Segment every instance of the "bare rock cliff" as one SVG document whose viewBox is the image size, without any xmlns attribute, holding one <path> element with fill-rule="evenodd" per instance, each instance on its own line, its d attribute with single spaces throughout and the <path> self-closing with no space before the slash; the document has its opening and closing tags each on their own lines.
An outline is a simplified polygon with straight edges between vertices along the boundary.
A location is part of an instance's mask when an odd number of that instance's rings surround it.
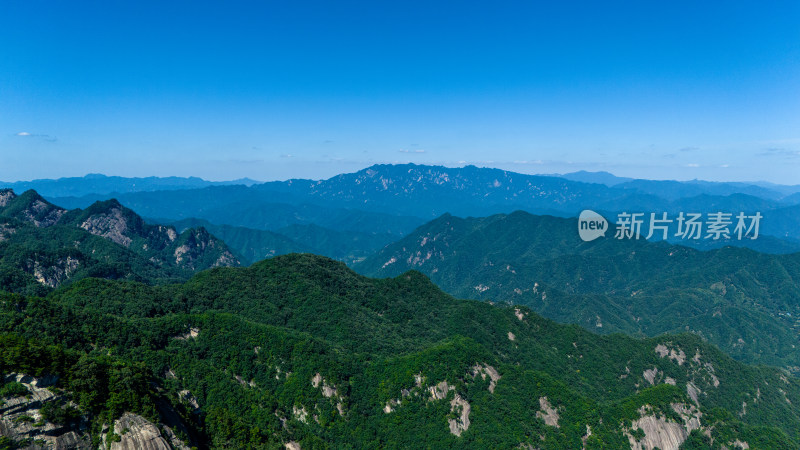
<svg viewBox="0 0 800 450">
<path fill-rule="evenodd" d="M 48 389 L 58 379 L 54 377 L 41 377 L 37 378 L 21 374 L 11 373 L 4 377 L 4 383 L 19 383 L 28 390 L 28 394 L 6 398 L 0 404 L 0 436 L 4 436 L 17 444 L 29 449 L 91 449 L 91 441 L 87 428 L 86 421 L 82 418 L 75 423 L 67 424 L 57 424 L 51 423 L 44 419 L 41 412 L 42 407 L 48 403 L 71 405 L 62 395 Z"/>
</svg>

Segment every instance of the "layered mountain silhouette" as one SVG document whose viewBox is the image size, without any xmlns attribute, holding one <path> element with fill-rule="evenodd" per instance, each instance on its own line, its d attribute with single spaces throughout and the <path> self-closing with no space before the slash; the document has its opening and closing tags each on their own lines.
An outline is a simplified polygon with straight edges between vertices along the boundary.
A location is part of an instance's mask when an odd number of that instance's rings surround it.
<svg viewBox="0 0 800 450">
<path fill-rule="evenodd" d="M 7 182 L 0 181 L 0 188 L 6 188 L 21 192 L 29 190 L 35 190 L 42 195 L 48 197 L 57 197 L 80 196 L 95 194 L 106 194 L 115 195 L 131 192 L 194 189 L 211 186 L 244 185 L 249 186 L 260 182 L 246 178 L 237 180 L 218 182 L 207 181 L 197 177 L 138 177 L 134 178 L 96 174 L 89 174 L 83 177 L 67 177 L 56 179 L 42 179 L 27 181 Z"/>
<path fill-rule="evenodd" d="M 143 216 L 172 221 L 193 218 L 203 219 L 212 223 L 273 231 L 292 225 L 315 225 L 339 231 L 403 235 L 425 222 L 446 213 L 464 217 L 489 215 L 523 210 L 532 213 L 575 218 L 583 209 L 591 209 L 614 217 L 621 212 L 666 213 L 692 212 L 761 213 L 764 217 L 760 234 L 772 238 L 756 242 L 746 240 L 726 243 L 731 245 L 756 247 L 760 252 L 787 253 L 800 250 L 800 207 L 797 200 L 798 186 L 783 186 L 764 184 L 660 181 L 619 179 L 610 186 L 595 182 L 587 175 L 568 178 L 522 174 L 502 170 L 470 166 L 454 168 L 408 164 L 400 165 L 376 165 L 354 173 L 341 174 L 326 180 L 292 180 L 243 186 L 212 186 L 199 189 L 127 193 L 116 196 L 120 202 Z M 85 207 L 95 201 L 109 198 L 109 194 L 95 194 L 87 196 L 51 199 L 57 203 L 71 207 Z M 697 243 L 703 248 L 723 246 L 715 243 Z"/>
</svg>

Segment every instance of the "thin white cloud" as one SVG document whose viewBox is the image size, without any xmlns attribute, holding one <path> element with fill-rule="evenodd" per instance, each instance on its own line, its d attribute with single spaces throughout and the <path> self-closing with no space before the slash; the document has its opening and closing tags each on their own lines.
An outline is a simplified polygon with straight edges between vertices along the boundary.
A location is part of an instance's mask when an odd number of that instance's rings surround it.
<svg viewBox="0 0 800 450">
<path fill-rule="evenodd" d="M 785 148 L 768 148 L 763 152 L 759 154 L 762 156 L 781 156 L 787 158 L 795 158 L 800 157 L 800 151 L 796 150 L 793 150 Z"/>
<path fill-rule="evenodd" d="M 398 150 L 398 152 L 403 153 L 418 153 L 416 154 L 426 153 L 426 150 L 420 149 L 415 150 L 411 150 L 401 149 L 402 150 Z"/>
<path fill-rule="evenodd" d="M 700 165 L 696 163 L 688 163 L 690 164 L 686 164 L 685 167 L 695 168 L 700 167 Z"/>
<path fill-rule="evenodd" d="M 27 131 L 23 131 L 15 134 L 15 136 L 27 138 L 37 138 L 42 139 L 49 142 L 53 142 L 57 141 L 57 137 L 44 134 L 33 134 Z"/>
</svg>

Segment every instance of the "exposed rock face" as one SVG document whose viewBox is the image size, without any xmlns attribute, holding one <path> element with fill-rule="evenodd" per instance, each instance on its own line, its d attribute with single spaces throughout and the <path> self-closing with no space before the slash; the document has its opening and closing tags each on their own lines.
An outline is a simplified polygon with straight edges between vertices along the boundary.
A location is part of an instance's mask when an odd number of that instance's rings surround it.
<svg viewBox="0 0 800 450">
<path fill-rule="evenodd" d="M 238 266 L 239 262 L 227 248 L 223 243 L 215 238 L 203 228 L 185 230 L 180 236 L 183 243 L 175 248 L 173 252 L 174 264 L 181 267 L 193 270 L 209 267 L 221 267 Z M 216 254 L 218 251 L 218 254 L 213 262 L 205 261 L 207 254 Z"/>
<path fill-rule="evenodd" d="M 44 285 L 55 288 L 65 281 L 70 278 L 73 273 L 80 267 L 80 261 L 76 258 L 68 256 L 67 257 L 48 262 L 36 260 L 29 263 L 26 271 L 32 274 L 38 282 Z"/>
<path fill-rule="evenodd" d="M 12 373 L 4 377 L 7 382 L 18 382 L 25 386 L 30 392 L 30 398 L 22 397 L 6 398 L 0 407 L 0 436 L 4 436 L 16 441 L 30 439 L 43 443 L 39 445 L 34 445 L 26 448 L 86 449 L 91 448 L 91 440 L 87 430 L 85 420 L 81 419 L 79 423 L 68 425 L 59 425 L 48 422 L 43 419 L 40 410 L 45 404 L 51 402 L 66 403 L 70 405 L 63 396 L 46 389 L 57 381 L 57 377 L 43 377 L 37 378 L 21 374 Z"/>
<path fill-rule="evenodd" d="M 58 378 L 53 376 L 35 377 L 13 373 L 5 377 L 5 382 L 19 382 L 28 389 L 29 394 L 25 396 L 6 398 L 0 405 L 0 436 L 4 436 L 18 442 L 30 439 L 34 443 L 24 448 L 31 449 L 88 449 L 92 448 L 87 422 L 85 416 L 67 424 L 56 424 L 45 421 L 40 411 L 45 404 L 52 403 L 61 407 L 78 408 L 56 389 L 47 389 L 56 383 Z M 108 450 L 168 450 L 172 449 L 189 450 L 188 446 L 179 439 L 168 426 L 164 426 L 164 438 L 156 425 L 135 414 L 125 413 L 114 425 L 114 433 L 122 438 L 120 442 L 108 442 L 108 427 L 104 427 L 104 431 L 101 435 L 100 449 Z"/>
<path fill-rule="evenodd" d="M 592 432 L 591 428 L 587 423 L 586 428 L 586 433 L 582 438 L 582 449 L 586 449 L 586 446 L 589 438 L 592 436 Z"/>
<path fill-rule="evenodd" d="M 202 228 L 188 229 L 179 235 L 174 228 L 161 225 L 149 225 L 133 211 L 126 208 L 114 199 L 109 201 L 95 203 L 83 212 L 74 224 L 94 235 L 102 237 L 144 255 L 157 264 L 175 265 L 192 271 L 221 266 L 238 266 L 239 262 L 222 242 Z"/>
<path fill-rule="evenodd" d="M 388 414 L 395 411 L 395 407 L 400 404 L 399 400 L 393 399 L 389 399 L 391 400 L 388 400 L 383 409 L 384 413 Z"/>
<path fill-rule="evenodd" d="M 188 390 L 179 390 L 179 396 L 180 400 L 192 408 L 193 412 L 199 410 L 199 403 L 196 397 Z"/>
<path fill-rule="evenodd" d="M 644 439 L 640 442 L 630 437 L 631 448 L 636 450 L 657 448 L 665 450 L 677 450 L 682 442 L 686 439 L 687 435 L 684 428 L 679 424 L 659 419 L 653 416 L 645 416 L 634 422 L 634 429 L 640 429 L 644 431 L 645 435 Z"/>
<path fill-rule="evenodd" d="M 643 430 L 645 437 L 638 441 L 626 429 L 625 433 L 628 438 L 632 450 L 652 450 L 656 448 L 663 450 L 678 450 L 682 444 L 693 430 L 701 428 L 700 420 L 701 414 L 694 405 L 687 406 L 683 404 L 672 404 L 671 408 L 682 417 L 683 423 L 673 422 L 662 416 L 653 414 L 648 406 L 642 406 L 639 410 L 640 418 L 633 422 L 632 428 Z"/>
<path fill-rule="evenodd" d="M 541 410 L 536 413 L 536 416 L 544 421 L 546 425 L 553 426 L 559 428 L 558 421 L 560 417 L 556 409 L 552 407 L 547 398 L 548 397 L 540 397 L 539 400 L 540 408 Z"/>
<path fill-rule="evenodd" d="M 32 223 L 38 227 L 48 227 L 56 224 L 67 211 L 49 203 L 41 199 L 36 199 L 30 207 L 22 212 L 22 219 Z"/>
<path fill-rule="evenodd" d="M 138 415 L 130 413 L 125 413 L 121 418 L 115 421 L 113 430 L 115 434 L 121 437 L 121 442 L 108 442 L 109 433 L 103 433 L 100 448 L 104 450 L 171 450 L 170 443 L 161 434 L 157 426 L 144 418 Z"/>
<path fill-rule="evenodd" d="M 78 225 L 92 234 L 93 234 L 110 240 L 125 247 L 130 247 L 132 240 L 127 234 L 128 228 L 128 222 L 122 212 L 121 208 L 115 207 L 106 213 L 93 215 Z"/>
<path fill-rule="evenodd" d="M 326 385 L 324 385 L 322 391 L 323 396 L 327 398 L 331 398 L 337 394 L 337 390 L 333 387 Z"/>
<path fill-rule="evenodd" d="M 401 397 L 413 397 L 428 392 L 427 401 L 438 401 L 447 399 L 451 392 L 457 389 L 446 380 L 425 387 L 425 377 L 417 373 L 414 377 L 415 386 L 409 389 L 401 389 Z M 456 391 L 450 401 L 450 416 L 448 422 L 449 431 L 454 435 L 460 437 L 462 433 L 468 429 L 470 425 L 471 404 Z M 480 376 L 484 381 L 488 377 L 490 381 L 488 389 L 493 394 L 497 382 L 502 377 L 495 368 L 487 364 L 475 364 L 464 376 L 463 380 L 474 379 Z M 401 398 L 387 400 L 382 409 L 385 414 L 393 413 L 402 403 Z M 324 383 L 324 379 L 318 374 L 311 381 L 316 386 Z"/>
<path fill-rule="evenodd" d="M 191 247 L 187 245 L 182 245 L 175 249 L 174 254 L 175 258 L 175 262 L 176 264 L 180 264 L 182 263 L 184 259 L 184 255 L 186 255 L 191 249 Z"/>
<path fill-rule="evenodd" d="M 297 406 L 293 406 L 293 416 L 298 420 L 303 423 L 307 423 L 308 421 L 307 416 L 308 418 L 308 413 L 305 408 L 305 407 L 298 408 Z"/>
<path fill-rule="evenodd" d="M 468 429 L 470 425 L 469 416 L 471 409 L 470 404 L 464 399 L 457 394 L 456 393 L 451 403 L 451 413 L 454 412 L 459 416 L 455 418 L 448 419 L 449 428 L 451 433 L 456 436 L 461 436 L 462 433 Z"/>
<path fill-rule="evenodd" d="M 317 388 L 322 382 L 323 378 L 321 374 L 320 373 L 316 373 L 314 377 L 313 376 L 311 382 L 313 387 Z"/>
<path fill-rule="evenodd" d="M 693 382 L 688 382 L 686 386 L 687 390 L 687 394 L 695 403 L 699 403 L 698 397 L 699 396 L 697 395 L 702 393 Z"/>
<path fill-rule="evenodd" d="M 225 250 L 222 253 L 212 265 L 212 267 L 231 267 L 240 265 L 240 263 L 230 251 Z"/>
<path fill-rule="evenodd" d="M 171 445 L 173 449 L 178 450 L 191 450 L 191 448 L 184 442 L 179 439 L 175 434 L 171 428 L 165 425 L 162 433 L 166 439 Z"/>
<path fill-rule="evenodd" d="M 442 400 L 447 398 L 448 392 L 455 389 L 455 387 L 449 385 L 448 381 L 443 381 L 434 386 L 429 386 L 428 390 L 430 394 L 430 400 Z"/>
<path fill-rule="evenodd" d="M 658 344 L 655 348 L 655 352 L 662 358 L 667 357 L 681 365 L 686 361 L 686 356 L 683 350 L 679 348 L 677 350 L 668 348 L 665 344 Z"/>
<path fill-rule="evenodd" d="M 198 327 L 192 327 L 184 334 L 173 337 L 177 340 L 182 340 L 195 339 L 199 336 L 200 330 Z"/>
<path fill-rule="evenodd" d="M 242 376 L 236 375 L 233 377 L 243 386 L 253 388 L 257 386 L 257 385 L 254 379 L 249 380 L 251 381 L 246 381 Z"/>
<path fill-rule="evenodd" d="M 329 384 L 327 380 L 319 373 L 316 373 L 312 378 L 311 383 L 314 388 L 321 388 L 323 397 L 337 400 L 337 404 L 336 407 L 340 415 L 344 416 L 344 410 L 343 399 L 335 385 Z"/>
<path fill-rule="evenodd" d="M 18 196 L 10 189 L 4 189 L 0 191 L 0 208 L 9 208 L 9 210 L 4 211 L 4 215 L 26 222 L 30 223 L 37 227 L 48 227 L 57 224 L 62 217 L 67 212 L 66 210 L 48 202 L 34 191 L 30 190 Z"/>
<path fill-rule="evenodd" d="M 643 377 L 652 385 L 656 384 L 656 377 L 658 373 L 658 369 L 656 368 L 651 368 L 653 369 L 648 369 L 643 372 Z"/>
<path fill-rule="evenodd" d="M 476 365 L 472 367 L 472 371 L 471 376 L 474 378 L 480 375 L 483 380 L 485 380 L 487 376 L 490 378 L 490 384 L 488 390 L 493 394 L 497 383 L 497 382 L 501 377 L 495 368 L 486 364 L 481 365 Z"/>
<path fill-rule="evenodd" d="M 448 419 L 449 430 L 454 436 L 459 436 L 470 427 L 470 423 L 469 416 L 471 411 L 471 407 L 469 403 L 457 393 L 450 402 L 451 407 L 450 412 L 455 413 L 457 417 Z M 435 401 L 447 399 L 450 391 L 454 391 L 455 387 L 450 385 L 446 380 L 426 388 L 429 395 L 428 401 Z M 403 398 L 413 395 L 417 395 L 417 390 L 421 388 L 424 382 L 424 378 L 420 374 L 415 376 L 416 387 L 411 390 L 404 389 L 402 393 Z M 498 373 L 490 366 L 478 366 L 476 365 L 472 375 L 473 378 L 481 374 L 485 377 L 490 371 L 495 374 Z M 389 399 L 384 406 L 383 412 L 387 414 L 394 412 L 397 406 L 401 404 L 400 399 Z M 315 377 L 312 384 L 315 380 L 317 385 L 324 381 L 320 378 Z"/>
<path fill-rule="evenodd" d="M 146 224 L 141 217 L 115 200 L 97 202 L 84 210 L 79 209 L 68 211 L 48 202 L 34 191 L 27 191 L 18 197 L 12 190 L 0 190 L 0 240 L 23 245 L 32 240 L 53 239 L 52 245 L 41 246 L 24 254 L 25 260 L 10 261 L 44 286 L 56 288 L 77 276 L 95 275 L 110 278 L 183 278 L 203 269 L 221 266 L 240 266 L 239 262 L 224 243 L 202 228 L 185 230 L 180 236 L 172 227 Z M 107 265 L 108 261 L 126 253 L 118 246 L 126 248 L 135 254 L 121 264 Z M 113 242 L 114 246 L 98 245 L 98 239 L 93 236 Z M 31 279 L 25 277 L 24 284 L 31 283 Z M 36 230 L 44 227 L 50 227 L 49 231 Z"/>
<path fill-rule="evenodd" d="M 10 201 L 17 197 L 13 190 L 11 189 L 0 189 L 0 207 L 4 207 L 7 206 Z"/>
</svg>

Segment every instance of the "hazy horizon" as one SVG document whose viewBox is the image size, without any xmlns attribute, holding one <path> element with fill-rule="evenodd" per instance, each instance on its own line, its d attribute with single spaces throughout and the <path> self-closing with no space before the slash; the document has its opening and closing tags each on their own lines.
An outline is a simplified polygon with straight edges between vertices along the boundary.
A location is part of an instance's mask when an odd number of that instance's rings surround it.
<svg viewBox="0 0 800 450">
<path fill-rule="evenodd" d="M 361 167 L 351 171 L 339 172 L 329 176 L 315 178 L 311 177 L 292 177 L 269 179 L 260 179 L 248 176 L 236 178 L 211 178 L 195 175 L 178 175 L 174 174 L 158 175 L 122 175 L 115 173 L 90 172 L 77 175 L 13 180 L 9 179 L 0 179 L 1 183 L 19 183 L 39 181 L 89 177 L 94 175 L 106 177 L 134 178 L 168 178 L 172 177 L 183 178 L 197 178 L 210 182 L 230 182 L 242 180 L 248 180 L 257 183 L 278 182 L 293 179 L 326 180 L 342 174 L 355 173 L 380 164 L 397 165 L 412 164 L 428 166 L 441 166 L 451 169 L 463 168 L 471 165 L 478 168 L 497 169 L 528 175 L 561 177 L 583 172 L 591 174 L 607 174 L 615 177 L 659 181 L 668 181 L 689 182 L 694 181 L 705 182 L 734 183 L 773 184 L 781 186 L 794 186 L 799 184 L 776 183 L 765 180 L 711 180 L 696 178 L 687 179 L 665 178 L 647 178 L 631 176 L 630 177 L 602 170 L 595 171 L 582 169 L 564 173 L 525 172 L 500 167 L 484 166 L 473 164 L 448 165 L 435 163 L 425 164 L 411 162 L 377 163 Z"/>
</svg>

